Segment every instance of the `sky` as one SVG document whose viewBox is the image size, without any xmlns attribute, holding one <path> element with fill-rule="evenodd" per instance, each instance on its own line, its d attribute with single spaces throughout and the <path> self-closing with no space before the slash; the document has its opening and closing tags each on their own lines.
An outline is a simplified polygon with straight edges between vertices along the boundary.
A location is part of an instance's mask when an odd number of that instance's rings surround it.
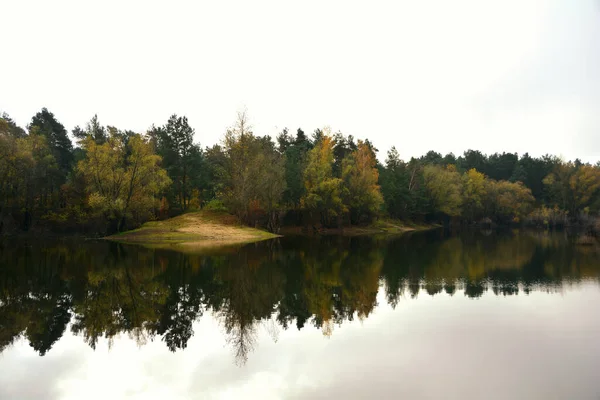
<svg viewBox="0 0 600 400">
<path fill-rule="evenodd" d="M 379 150 L 380 160 L 393 145 L 405 159 L 431 151 L 461 153 L 470 148 L 489 153 L 506 151 L 539 155 L 547 153 L 592 162 L 600 159 L 600 0 L 404 1 L 251 1 L 62 1 L 0 0 L 2 52 L 0 63 L 0 112 L 7 112 L 20 126 L 26 126 L 35 113 L 45 106 L 70 130 L 77 125 L 83 126 L 96 113 L 103 124 L 143 132 L 153 124 L 162 126 L 172 113 L 187 116 L 202 146 L 217 144 L 240 110 L 247 109 L 255 134 L 274 136 L 286 127 L 293 131 L 300 127 L 307 133 L 326 126 L 358 138 L 369 138 Z"/>
</svg>

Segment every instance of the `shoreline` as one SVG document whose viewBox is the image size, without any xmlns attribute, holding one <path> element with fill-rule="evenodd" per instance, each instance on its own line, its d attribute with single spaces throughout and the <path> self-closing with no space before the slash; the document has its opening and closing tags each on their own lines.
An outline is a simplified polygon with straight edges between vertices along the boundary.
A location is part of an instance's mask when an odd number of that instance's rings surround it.
<svg viewBox="0 0 600 400">
<path fill-rule="evenodd" d="M 136 229 L 108 236 L 101 239 L 117 242 L 139 244 L 155 247 L 166 247 L 170 248 L 177 247 L 184 249 L 200 249 L 208 247 L 224 247 L 240 245 L 276 238 L 281 236 L 266 231 L 245 226 L 239 223 L 235 216 L 223 212 L 209 211 L 198 211 L 184 214 L 161 221 L 154 221 L 148 222 Z"/>
<path fill-rule="evenodd" d="M 290 226 L 282 227 L 278 234 L 242 225 L 236 217 L 225 212 L 207 211 L 199 211 L 184 214 L 166 220 L 149 222 L 137 229 L 105 237 L 101 239 L 123 243 L 136 244 L 154 248 L 168 248 L 188 252 L 198 252 L 206 249 L 223 248 L 235 248 L 246 244 L 288 236 L 362 236 L 393 235 L 425 230 L 438 229 L 442 225 L 425 225 L 407 224 L 399 221 L 389 220 L 381 220 L 367 226 L 355 226 L 340 228 L 325 228 L 312 233 L 304 226 Z"/>
<path fill-rule="evenodd" d="M 432 224 L 425 224 L 421 225 L 415 224 L 408 224 L 403 222 L 391 220 L 380 220 L 370 225 L 362 226 L 354 226 L 338 228 L 321 228 L 315 231 L 311 232 L 310 227 L 302 226 L 290 226 L 282 227 L 280 231 L 283 236 L 291 235 L 298 236 L 332 236 L 336 235 L 347 236 L 364 236 L 385 234 L 390 235 L 424 231 L 442 228 L 442 225 Z"/>
<path fill-rule="evenodd" d="M 31 232 L 27 233 L 23 232 L 7 235 L 1 235 L 0 238 L 49 239 L 105 240 L 122 243 L 146 245 L 153 247 L 165 247 L 196 248 L 237 246 L 287 236 L 304 236 L 308 237 L 323 236 L 362 236 L 391 235 L 439 229 L 443 225 L 433 224 L 413 224 L 405 222 L 392 220 L 380 220 L 370 225 L 335 228 L 320 228 L 314 232 L 308 226 L 282 226 L 278 234 L 242 225 L 235 216 L 221 211 L 196 211 L 183 214 L 162 221 L 150 221 L 135 229 L 107 236 L 86 235 L 79 233 Z"/>
</svg>

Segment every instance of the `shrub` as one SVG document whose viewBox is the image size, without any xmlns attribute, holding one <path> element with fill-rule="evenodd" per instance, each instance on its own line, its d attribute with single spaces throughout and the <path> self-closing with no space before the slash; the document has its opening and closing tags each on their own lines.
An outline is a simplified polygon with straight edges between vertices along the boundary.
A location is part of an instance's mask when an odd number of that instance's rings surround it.
<svg viewBox="0 0 600 400">
<path fill-rule="evenodd" d="M 215 199 L 212 200 L 205 204 L 204 209 L 204 210 L 219 211 L 227 211 L 227 209 L 221 200 Z"/>
</svg>

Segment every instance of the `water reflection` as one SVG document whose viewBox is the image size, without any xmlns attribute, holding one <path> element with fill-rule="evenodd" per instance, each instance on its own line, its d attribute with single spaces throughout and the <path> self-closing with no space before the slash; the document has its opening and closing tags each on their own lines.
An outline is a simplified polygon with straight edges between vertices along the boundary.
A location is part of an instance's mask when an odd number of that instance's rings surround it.
<svg viewBox="0 0 600 400">
<path fill-rule="evenodd" d="M 162 340 L 170 350 L 185 349 L 193 333 L 193 323 L 209 312 L 220 320 L 237 362 L 243 364 L 256 344 L 256 331 L 260 324 L 266 324 L 276 341 L 278 327 L 302 329 L 307 323 L 316 326 L 327 336 L 332 335 L 335 326 L 351 320 L 368 318 L 377 306 L 377 292 L 384 289 L 386 301 L 394 307 L 404 298 L 445 292 L 452 295 L 458 291 L 475 298 L 490 290 L 497 295 L 512 295 L 539 290 L 554 292 L 584 280 L 600 280 L 599 254 L 596 248 L 575 246 L 562 234 L 512 232 L 508 234 L 445 236 L 439 231 L 390 239 L 330 237 L 317 240 L 306 238 L 288 238 L 251 245 L 211 255 L 197 255 L 103 242 L 64 241 L 50 244 L 0 242 L 0 353 L 22 336 L 43 357 L 69 328 L 93 348 L 103 336 L 111 343 L 117 335 L 125 333 L 141 344 L 151 340 Z"/>
</svg>

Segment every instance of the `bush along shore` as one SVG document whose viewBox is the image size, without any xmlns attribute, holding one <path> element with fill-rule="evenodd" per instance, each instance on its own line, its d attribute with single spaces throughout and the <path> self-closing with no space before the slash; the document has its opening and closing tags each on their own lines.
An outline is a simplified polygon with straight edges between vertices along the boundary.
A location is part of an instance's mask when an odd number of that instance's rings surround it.
<svg viewBox="0 0 600 400">
<path fill-rule="evenodd" d="M 404 231 L 413 227 L 446 226 L 459 227 L 477 224 L 488 226 L 530 226 L 544 228 L 579 227 L 592 237 L 600 231 L 600 165 L 565 160 L 549 155 L 534 158 L 528 154 L 498 153 L 488 155 L 469 149 L 459 156 L 431 151 L 421 157 L 402 161 L 396 148 L 391 148 L 385 157 L 377 158 L 378 150 L 368 138 L 359 139 L 326 129 L 317 129 L 307 135 L 301 128 L 293 133 L 285 129 L 275 138 L 254 134 L 246 112 L 240 113 L 217 145 L 203 148 L 195 140 L 196 136 L 186 117 L 173 115 L 162 126 L 153 126 L 142 133 L 106 126 L 95 116 L 82 127 L 77 126 L 69 133 L 53 113 L 45 108 L 33 116 L 26 129 L 20 127 L 5 113 L 0 118 L 0 234 L 71 234 L 102 237 L 140 228 L 127 236 L 128 240 L 173 232 L 181 238 L 187 235 L 214 241 L 225 240 L 223 236 L 169 229 L 183 221 L 211 227 L 218 213 L 220 219 L 235 218 L 238 237 L 289 232 L 325 234 L 339 232 L 350 234 Z M 159 222 L 180 215 L 180 219 Z"/>
</svg>

